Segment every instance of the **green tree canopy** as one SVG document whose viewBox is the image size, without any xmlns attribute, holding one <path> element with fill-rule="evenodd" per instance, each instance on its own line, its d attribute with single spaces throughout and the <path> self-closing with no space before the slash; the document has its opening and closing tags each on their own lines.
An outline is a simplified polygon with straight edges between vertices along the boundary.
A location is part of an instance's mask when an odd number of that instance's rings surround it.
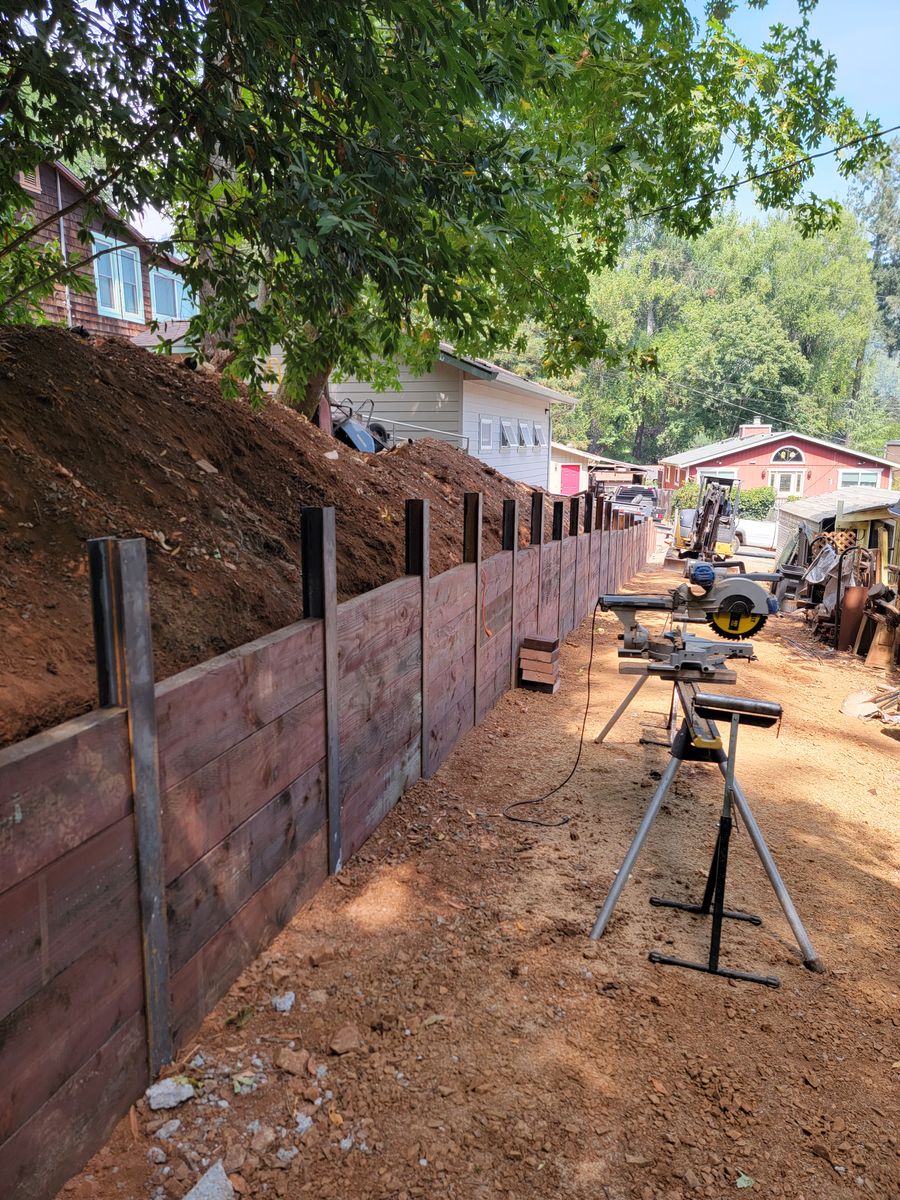
<svg viewBox="0 0 900 1200">
<path fill-rule="evenodd" d="M 804 191 L 812 168 L 802 157 L 827 140 L 843 143 L 875 132 L 873 121 L 859 121 L 835 93 L 835 62 L 810 35 L 806 0 L 793 27 L 775 24 L 761 49 L 742 46 L 726 26 L 735 4 L 710 3 L 706 22 L 697 23 L 686 0 L 650 0 L 613 6 L 580 0 L 364 0 L 354 4 L 333 0 L 71 0 L 63 5 L 12 0 L 0 18 L 0 260 L 24 253 L 25 241 L 7 226 L 24 202 L 15 173 L 48 158 L 90 157 L 89 191 L 105 194 L 124 215 L 152 204 L 172 217 L 187 279 L 203 300 L 191 336 L 216 333 L 234 355 L 230 371 L 259 385 L 260 363 L 276 341 L 285 348 L 288 388 L 313 400 L 323 374 L 335 367 L 371 376 L 398 351 L 413 363 L 432 358 L 437 337 L 449 337 L 463 350 L 488 353 L 512 341 L 523 318 L 542 323 L 551 370 L 611 356 L 607 328 L 590 299 L 590 276 L 616 260 L 633 218 L 657 211 L 662 225 L 683 236 L 708 228 L 720 200 L 716 190 L 743 172 L 764 172 L 756 191 L 764 207 L 792 205 L 803 228 L 817 229 L 834 219 L 834 206 Z M 877 153 L 872 142 L 861 141 L 840 162 L 851 173 Z M 0 316 L 22 301 L 22 288 L 0 297 Z M 722 167 L 725 147 L 734 147 L 733 165 Z"/>
</svg>

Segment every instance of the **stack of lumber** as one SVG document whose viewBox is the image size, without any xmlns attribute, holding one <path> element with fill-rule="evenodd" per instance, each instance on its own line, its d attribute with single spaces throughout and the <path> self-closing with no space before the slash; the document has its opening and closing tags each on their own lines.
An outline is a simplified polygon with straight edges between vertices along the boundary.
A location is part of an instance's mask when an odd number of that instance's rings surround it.
<svg viewBox="0 0 900 1200">
<path fill-rule="evenodd" d="M 559 639 L 549 640 L 534 638 L 525 638 L 521 645 L 519 657 L 519 685 L 535 690 L 554 693 L 559 689 Z"/>
</svg>

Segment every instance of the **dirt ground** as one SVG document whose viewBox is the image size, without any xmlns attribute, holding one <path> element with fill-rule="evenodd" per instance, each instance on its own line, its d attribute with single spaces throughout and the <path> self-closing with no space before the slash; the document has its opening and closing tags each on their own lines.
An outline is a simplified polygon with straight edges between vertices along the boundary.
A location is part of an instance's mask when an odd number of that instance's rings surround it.
<svg viewBox="0 0 900 1200">
<path fill-rule="evenodd" d="M 846 658 L 827 662 L 783 640 L 810 644 L 796 619 L 774 619 L 755 641 L 759 661 L 738 665 L 737 693 L 780 701 L 786 709 L 781 731 L 742 730 L 738 774 L 827 972 L 807 972 L 744 830 L 733 840 L 728 901 L 764 916 L 762 928 L 725 923 L 723 961 L 782 978 L 779 991 L 648 963 L 649 949 L 701 957 L 708 929 L 702 918 L 648 907 L 648 895 L 699 896 L 711 852 L 722 785 L 715 767 L 686 766 L 658 821 L 604 939 L 594 946 L 586 935 L 667 758 L 663 747 L 638 744 L 642 728 L 662 725 L 668 690 L 650 683 L 603 747 L 591 740 L 630 682 L 617 674 L 613 617 L 598 620 L 593 699 L 583 760 L 572 782 L 537 812 L 572 819 L 553 830 L 512 824 L 498 814 L 505 801 L 541 794 L 564 777 L 574 760 L 584 706 L 591 622 L 569 637 L 562 658 L 563 688 L 557 696 L 509 694 L 431 780 L 413 788 L 339 877 L 333 878 L 217 1007 L 174 1072 L 189 1075 L 199 1094 L 175 1110 L 151 1113 L 143 1101 L 64 1194 L 67 1200 L 182 1197 L 207 1167 L 224 1157 L 237 1196 L 340 1197 L 349 1200 L 484 1200 L 494 1196 L 620 1200 L 676 1200 L 744 1194 L 807 1200 L 863 1194 L 890 1200 L 900 1195 L 897 1090 L 900 1079 L 900 1010 L 898 1006 L 898 742 L 877 726 L 838 713 L 843 696 L 874 679 Z M 275 1012 L 272 997 L 295 991 L 291 1013 Z M 646 575 L 633 590 L 656 589 L 673 578 Z M 163 1120 L 181 1123 L 168 1137 Z"/>
<path fill-rule="evenodd" d="M 423 497 L 431 502 L 431 568 L 434 575 L 461 562 L 463 495 L 476 490 L 484 493 L 484 554 L 500 550 L 502 500 L 519 497 L 524 527 L 531 491 L 446 442 L 424 441 L 376 455 L 359 454 L 343 446 L 279 403 L 254 411 L 243 400 L 223 401 L 217 377 L 189 370 L 177 359 L 159 357 L 116 337 L 86 339 L 59 328 L 0 327 L 0 605 L 4 634 L 0 648 L 0 746 L 92 708 L 96 690 L 86 553 L 87 538 L 109 536 L 147 538 L 156 675 L 160 679 L 301 618 L 299 515 L 301 505 L 335 505 L 339 599 L 369 590 L 403 574 L 404 500 Z"/>
</svg>

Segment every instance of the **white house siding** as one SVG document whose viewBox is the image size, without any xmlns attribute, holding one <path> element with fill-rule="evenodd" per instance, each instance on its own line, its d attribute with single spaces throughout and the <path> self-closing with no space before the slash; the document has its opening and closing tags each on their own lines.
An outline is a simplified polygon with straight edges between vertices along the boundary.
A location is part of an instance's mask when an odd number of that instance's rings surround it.
<svg viewBox="0 0 900 1200">
<path fill-rule="evenodd" d="M 533 486 L 547 488 L 549 477 L 550 432 L 549 401 L 537 396 L 481 380 L 465 379 L 463 383 L 463 410 L 462 431 L 469 439 L 469 452 L 509 477 Z M 517 420 L 521 419 L 542 425 L 547 445 L 542 447 L 500 447 L 500 418 L 507 418 L 513 421 L 513 426 L 518 434 Z M 480 416 L 492 417 L 492 445 L 490 450 L 480 450 L 479 421 Z"/>
<path fill-rule="evenodd" d="M 462 386 L 461 371 L 437 361 L 429 373 L 414 375 L 402 366 L 399 373 L 401 389 L 377 393 L 371 384 L 354 379 L 329 383 L 333 404 L 348 398 L 355 409 L 371 399 L 374 403 L 373 418 L 387 422 L 394 421 L 427 427 L 448 435 L 460 433 Z M 398 427 L 395 432 L 398 440 L 434 436 Z"/>
</svg>

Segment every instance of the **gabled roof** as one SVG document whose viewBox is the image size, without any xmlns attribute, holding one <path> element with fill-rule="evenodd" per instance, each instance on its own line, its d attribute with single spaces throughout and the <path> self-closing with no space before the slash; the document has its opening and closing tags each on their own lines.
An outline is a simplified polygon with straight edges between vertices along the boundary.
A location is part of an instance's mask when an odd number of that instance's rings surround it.
<svg viewBox="0 0 900 1200">
<path fill-rule="evenodd" d="M 855 486 L 837 489 L 821 495 L 801 499 L 781 504 L 780 511 L 801 519 L 817 523 L 836 516 L 838 504 L 842 505 L 842 514 L 860 514 L 871 510 L 878 511 L 886 508 L 898 499 L 898 492 L 894 490 Z"/>
<path fill-rule="evenodd" d="M 737 436 L 662 458 L 661 463 L 674 465 L 680 467 L 695 466 L 713 459 L 718 459 L 739 450 L 762 446 L 786 438 L 820 446 L 835 450 L 885 466 L 898 466 L 889 460 L 848 446 L 829 442 L 794 430 L 787 430 L 754 437 L 741 438 Z"/>
<path fill-rule="evenodd" d="M 137 243 L 143 246 L 162 261 L 167 261 L 175 267 L 181 265 L 179 259 L 168 253 L 159 250 L 156 245 L 131 223 L 123 220 L 120 214 L 109 204 L 104 201 L 104 206 L 107 212 L 112 219 L 123 224 L 129 235 Z M 78 191 L 84 194 L 87 190 L 85 183 L 69 168 L 59 160 L 53 160 L 52 167 Z"/>
<path fill-rule="evenodd" d="M 611 467 L 616 467 L 631 470 L 646 470 L 642 466 L 585 451 L 572 446 L 555 441 L 551 441 L 551 449 L 569 455 L 595 463 Z"/>
<path fill-rule="evenodd" d="M 560 392 L 528 379 L 499 365 L 483 360 L 458 354 L 450 344 L 441 341 L 440 346 L 439 361 L 456 368 L 471 377 L 509 387 L 532 394 L 548 401 L 573 405 L 577 404 L 577 398 Z"/>
</svg>

